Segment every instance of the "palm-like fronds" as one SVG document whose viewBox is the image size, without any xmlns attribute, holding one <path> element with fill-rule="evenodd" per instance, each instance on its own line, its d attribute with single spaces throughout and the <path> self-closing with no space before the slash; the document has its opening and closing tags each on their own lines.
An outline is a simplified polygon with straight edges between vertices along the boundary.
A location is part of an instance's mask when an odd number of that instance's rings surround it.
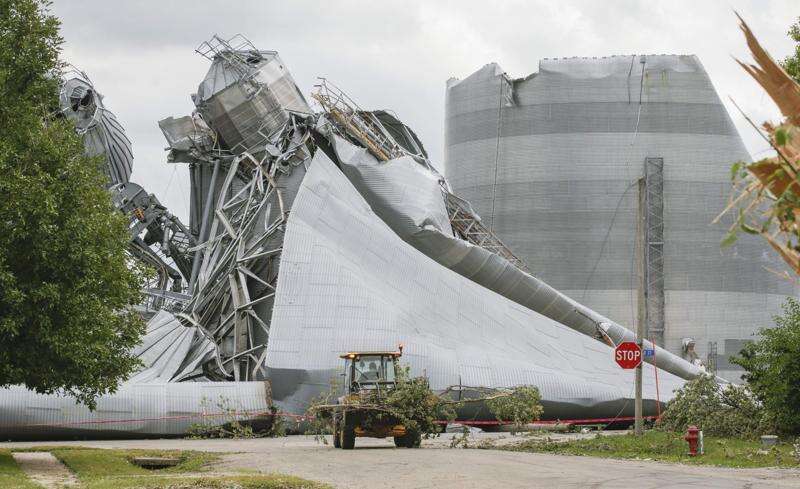
<svg viewBox="0 0 800 489">
<path fill-rule="evenodd" d="M 800 172 L 800 87 L 762 47 L 751 30 L 741 17 L 736 14 L 754 60 L 752 64 L 736 60 L 765 90 L 779 108 L 784 118 L 778 126 L 766 121 L 762 126 L 766 137 L 776 152 L 776 156 L 748 164 L 736 163 L 732 169 L 734 192 L 731 203 L 723 213 L 738 209 L 738 216 L 723 244 L 733 243 L 738 230 L 764 237 L 796 274 L 800 275 L 800 182 L 797 177 Z"/>
</svg>

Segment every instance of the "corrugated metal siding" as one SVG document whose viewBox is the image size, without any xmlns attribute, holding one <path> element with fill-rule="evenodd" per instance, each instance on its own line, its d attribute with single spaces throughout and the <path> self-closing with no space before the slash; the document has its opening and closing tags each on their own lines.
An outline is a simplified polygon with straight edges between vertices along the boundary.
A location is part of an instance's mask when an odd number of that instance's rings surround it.
<svg viewBox="0 0 800 489">
<path fill-rule="evenodd" d="M 183 435 L 192 424 L 201 423 L 212 425 L 225 423 L 235 419 L 249 419 L 268 411 L 267 388 L 264 382 L 189 382 L 161 384 L 124 384 L 113 394 L 102 396 L 97 400 L 97 409 L 93 412 L 70 396 L 44 395 L 35 393 L 21 386 L 14 386 L 0 390 L 0 439 L 20 439 L 29 438 L 52 439 L 77 436 L 106 437 Z M 232 417 L 224 415 L 227 409 L 250 413 Z"/>
</svg>

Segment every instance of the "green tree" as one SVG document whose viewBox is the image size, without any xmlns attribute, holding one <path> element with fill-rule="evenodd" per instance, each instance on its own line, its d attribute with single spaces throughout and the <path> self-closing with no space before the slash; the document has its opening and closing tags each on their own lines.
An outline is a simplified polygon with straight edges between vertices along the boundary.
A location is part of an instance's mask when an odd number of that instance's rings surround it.
<svg viewBox="0 0 800 489">
<path fill-rule="evenodd" d="M 690 381 L 675 392 L 675 397 L 669 401 L 658 425 L 663 430 L 677 432 L 685 432 L 688 426 L 694 425 L 700 428 L 706 435 L 728 437 L 753 438 L 765 431 L 769 431 L 769 426 L 765 420 L 763 409 L 747 387 L 733 384 L 719 386 L 714 377 L 704 375 Z"/>
<path fill-rule="evenodd" d="M 800 435 L 800 301 L 789 297 L 783 306 L 783 315 L 774 318 L 776 324 L 774 328 L 762 329 L 758 340 L 749 344 L 741 351 L 740 356 L 731 358 L 732 362 L 743 367 L 747 373 L 743 376 L 752 391 L 763 405 L 768 417 L 781 433 Z"/>
<path fill-rule="evenodd" d="M 114 389 L 138 364 L 131 352 L 143 332 L 143 322 L 128 307 L 139 300 L 139 275 L 127 266 L 127 224 L 124 216 L 113 208 L 99 159 L 84 156 L 82 142 L 67 119 L 53 117 L 58 101 L 59 52 L 62 43 L 59 20 L 49 13 L 50 2 L 42 0 L 0 0 L 0 211 L 0 385 L 22 384 L 41 393 L 68 392 L 92 407 L 96 396 Z"/>
<path fill-rule="evenodd" d="M 800 17 L 797 23 L 793 24 L 790 28 L 788 32 L 789 37 L 797 43 L 794 54 L 786 57 L 781 64 L 788 74 L 796 81 L 800 84 Z"/>
<path fill-rule="evenodd" d="M 499 421 L 510 421 L 512 432 L 521 429 L 526 424 L 539 420 L 543 412 L 543 408 L 541 404 L 541 397 L 538 388 L 531 386 L 518 386 L 507 395 L 497 397 L 487 400 L 487 405 L 491 411 Z"/>
</svg>

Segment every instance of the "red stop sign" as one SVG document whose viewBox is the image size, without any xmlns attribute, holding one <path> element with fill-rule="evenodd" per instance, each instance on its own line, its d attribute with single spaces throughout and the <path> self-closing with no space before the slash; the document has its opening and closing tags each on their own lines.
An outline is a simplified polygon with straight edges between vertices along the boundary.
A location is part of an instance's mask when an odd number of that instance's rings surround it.
<svg viewBox="0 0 800 489">
<path fill-rule="evenodd" d="M 641 363 L 642 355 L 640 347 L 634 342 L 623 342 L 616 347 L 614 353 L 614 359 L 619 366 L 624 369 L 634 369 Z"/>
</svg>

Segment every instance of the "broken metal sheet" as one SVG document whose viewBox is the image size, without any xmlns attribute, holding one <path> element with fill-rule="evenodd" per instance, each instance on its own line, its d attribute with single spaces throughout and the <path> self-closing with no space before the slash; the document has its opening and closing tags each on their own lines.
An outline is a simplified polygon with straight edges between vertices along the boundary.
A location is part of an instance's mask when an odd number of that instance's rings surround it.
<svg viewBox="0 0 800 489">
<path fill-rule="evenodd" d="M 308 133 L 312 112 L 277 53 L 272 51 L 260 51 L 240 35 L 227 40 L 215 36 L 196 50 L 211 61 L 211 67 L 193 99 L 197 109 L 192 118 L 204 119 L 217 136 L 213 151 L 202 150 L 191 136 L 194 124 L 186 118 L 165 121 L 162 125 L 173 154 L 190 148 L 195 152 L 191 173 L 192 179 L 191 228 L 199 237 L 190 280 L 192 298 L 178 317 L 185 325 L 200 327 L 217 346 L 214 361 L 207 365 L 206 372 L 211 378 L 222 380 L 246 380 L 263 378 L 265 349 L 268 341 L 272 305 L 280 260 L 285 220 L 305 171 L 303 164 L 311 157 L 313 144 Z M 220 167 L 225 178 L 214 179 Z"/>
<path fill-rule="evenodd" d="M 203 376 L 202 364 L 212 360 L 216 350 L 216 345 L 200 328 L 193 326 L 184 326 L 169 312 L 161 310 L 148 322 L 146 333 L 142 338 L 141 343 L 133 352 L 142 363 L 144 367 L 128 379 L 128 383 L 158 383 L 175 382 Z"/>
<path fill-rule="evenodd" d="M 438 176 L 408 156 L 381 162 L 363 148 L 357 147 L 335 135 L 333 145 L 343 171 L 376 213 L 404 240 L 440 264 L 517 303 L 604 343 L 612 340 L 613 344 L 636 339 L 633 332 L 573 300 L 532 275 L 519 268 L 500 255 L 453 236 L 449 223 L 446 227 L 442 225 L 445 197 L 442 189 L 437 183 Z M 659 366 L 672 373 L 686 379 L 694 378 L 701 374 L 701 369 L 677 356 L 645 340 L 644 348 L 655 348 Z M 653 362 L 649 356 L 646 361 Z"/>
<path fill-rule="evenodd" d="M 142 368 L 121 385 L 115 393 L 100 396 L 97 400 L 97 411 L 90 411 L 71 396 L 37 394 L 21 386 L 14 386 L 0 390 L 0 439 L 57 439 L 82 437 L 109 438 L 183 435 L 192 424 L 218 425 L 235 420 L 250 421 L 258 419 L 271 407 L 269 384 L 262 382 L 206 382 L 202 366 L 215 358 L 216 344 L 204 335 L 200 328 L 183 326 L 172 314 L 160 310 L 148 323 L 145 335 L 134 353 L 142 363 Z M 233 416 L 227 414 L 230 410 L 241 413 Z"/>
<path fill-rule="evenodd" d="M 401 341 L 405 346 L 403 361 L 408 361 L 414 375 L 427 375 L 435 391 L 454 386 L 510 387 L 527 383 L 541 389 L 545 418 L 612 417 L 620 413 L 633 413 L 633 371 L 622 371 L 613 361 L 612 348 L 499 295 L 465 277 L 443 267 L 401 239 L 372 209 L 350 182 L 322 151 L 317 151 L 302 184 L 288 220 L 266 360 L 275 400 L 281 408 L 300 413 L 315 395 L 328 388 L 329 381 L 339 371 L 339 354 L 354 350 L 392 350 Z M 644 368 L 644 393 L 646 412 L 655 414 L 656 391 L 653 368 Z M 661 401 L 667 401 L 684 380 L 663 370 L 659 374 Z"/>
<path fill-rule="evenodd" d="M 427 159 L 428 155 L 421 141 L 413 130 L 397 118 L 395 114 L 385 110 L 370 111 L 370 114 L 378 119 L 383 127 L 387 130 L 395 141 L 411 154 L 422 158 Z"/>
<path fill-rule="evenodd" d="M 343 171 L 365 197 L 376 212 L 402 237 L 418 234 L 424 230 L 434 230 L 449 236 L 453 235 L 438 176 L 434 174 L 409 156 L 405 156 L 380 163 L 364 148 L 356 146 L 334 135 L 333 146 Z"/>
<path fill-rule="evenodd" d="M 387 130 L 381 121 L 370 112 L 364 111 L 342 90 L 323 78 L 312 96 L 317 100 L 325 111 L 326 117 L 320 118 L 318 125 L 320 132 L 328 137 L 337 134 L 368 149 L 370 153 L 381 161 L 387 161 L 405 156 L 411 156 L 419 163 L 425 166 L 439 178 L 451 223 L 459 238 L 504 258 L 521 270 L 527 271 L 525 264 L 494 234 L 490 227 L 485 226 L 470 204 L 461 198 L 453 194 L 449 184 L 428 159 L 409 151 L 394 138 L 392 131 Z"/>
<path fill-rule="evenodd" d="M 167 161 L 171 163 L 196 163 L 202 161 L 207 161 L 211 158 L 219 155 L 220 151 L 215 151 L 216 138 L 214 133 L 197 113 L 191 115 L 177 118 L 169 117 L 157 122 L 168 144 L 169 150 Z"/>
<path fill-rule="evenodd" d="M 37 394 L 21 386 L 0 389 L 0 440 L 52 440 L 74 438 L 131 438 L 181 436 L 194 424 L 219 425 L 238 420 L 243 422 L 261 420 L 270 408 L 268 383 L 260 382 L 209 382 L 131 383 L 122 383 L 117 392 L 98 397 L 96 411 L 91 411 L 71 396 Z"/>
</svg>

